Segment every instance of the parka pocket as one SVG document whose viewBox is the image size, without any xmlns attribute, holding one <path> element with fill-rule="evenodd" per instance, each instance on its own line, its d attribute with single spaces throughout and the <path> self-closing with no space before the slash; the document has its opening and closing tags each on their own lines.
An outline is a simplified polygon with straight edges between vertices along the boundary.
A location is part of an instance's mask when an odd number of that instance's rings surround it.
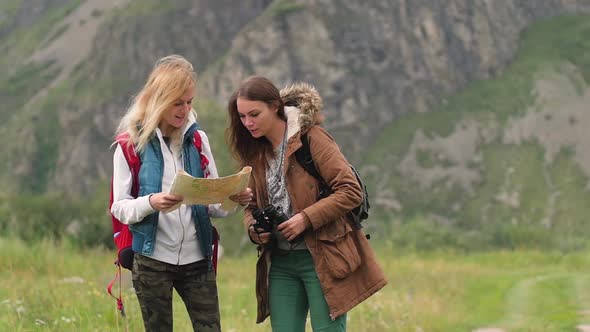
<svg viewBox="0 0 590 332">
<path fill-rule="evenodd" d="M 324 262 L 329 273 L 333 278 L 340 279 L 345 278 L 356 270 L 360 265 L 361 259 L 352 236 L 352 230 L 346 221 L 338 224 L 329 226 L 340 226 L 338 227 L 330 227 L 331 229 L 318 233 L 318 239 L 321 244 L 321 258 Z"/>
</svg>

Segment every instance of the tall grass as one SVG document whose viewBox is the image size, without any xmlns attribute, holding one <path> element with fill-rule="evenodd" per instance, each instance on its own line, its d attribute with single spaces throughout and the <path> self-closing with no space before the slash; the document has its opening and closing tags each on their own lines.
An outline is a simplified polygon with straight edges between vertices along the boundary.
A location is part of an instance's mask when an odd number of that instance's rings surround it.
<svg viewBox="0 0 590 332">
<path fill-rule="evenodd" d="M 503 327 L 511 331 L 557 331 L 574 330 L 577 324 L 588 322 L 585 312 L 590 308 L 589 298 L 584 292 L 590 284 L 586 271 L 590 268 L 590 255 L 586 253 L 569 254 L 545 253 L 534 251 L 504 251 L 468 255 L 454 252 L 432 251 L 428 253 L 395 253 L 390 245 L 380 245 L 377 249 L 379 260 L 389 279 L 389 284 L 381 291 L 351 311 L 348 320 L 348 331 L 468 331 L 485 326 Z M 0 284 L 0 331 L 126 331 L 142 330 L 141 314 L 131 287 L 129 272 L 124 272 L 123 291 L 127 317 L 122 319 L 116 310 L 115 301 L 105 293 L 104 288 L 114 275 L 113 252 L 102 249 L 80 250 L 64 242 L 56 243 L 47 240 L 28 245 L 19 240 L 2 238 L 0 242 Z M 220 262 L 218 280 L 223 331 L 270 331 L 268 321 L 260 325 L 255 325 L 254 268 L 256 258 L 253 247 L 251 252 L 235 258 L 223 258 Z M 174 310 L 176 331 L 190 331 L 189 319 L 179 298 L 175 295 Z"/>
</svg>

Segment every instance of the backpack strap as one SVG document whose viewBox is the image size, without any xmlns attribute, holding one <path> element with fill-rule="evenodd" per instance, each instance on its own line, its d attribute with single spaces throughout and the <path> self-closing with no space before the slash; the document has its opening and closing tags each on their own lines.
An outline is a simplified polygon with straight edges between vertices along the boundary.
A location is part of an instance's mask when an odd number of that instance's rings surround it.
<svg viewBox="0 0 590 332">
<path fill-rule="evenodd" d="M 295 155 L 298 162 L 307 172 L 319 181 L 324 181 L 315 167 L 311 153 L 309 142 L 307 137 L 307 133 L 301 135 L 302 147 L 295 151 Z"/>
<path fill-rule="evenodd" d="M 302 147 L 294 152 L 297 161 L 307 172 L 319 181 L 320 191 L 318 200 L 326 197 L 332 193 L 331 189 L 320 175 L 315 166 L 312 155 L 307 134 L 302 134 L 301 137 Z M 359 174 L 354 166 L 350 165 L 351 168 L 364 193 L 364 199 L 360 206 L 359 206 L 346 214 L 357 230 L 363 227 L 361 221 L 368 217 L 368 210 L 370 206 L 368 200 L 368 196 L 366 188 L 361 179 Z M 367 233 L 366 238 L 369 239 L 370 237 Z"/>
<path fill-rule="evenodd" d="M 197 126 L 197 130 L 194 131 L 193 142 L 193 143 L 197 150 L 200 156 L 201 166 L 200 164 L 202 171 L 203 169 L 203 177 L 206 178 L 210 176 L 210 173 L 208 169 L 209 164 L 209 160 L 208 159 L 202 152 L 202 139 L 199 132 L 198 128 Z"/>
<path fill-rule="evenodd" d="M 332 191 L 323 178 L 317 170 L 315 166 L 310 148 L 309 141 L 306 133 L 301 135 L 302 147 L 295 151 L 295 155 L 296 159 L 301 166 L 311 175 L 319 181 L 320 191 L 318 199 L 324 198 L 328 196 Z"/>
<path fill-rule="evenodd" d="M 121 267 L 131 270 L 133 259 L 133 252 L 131 248 L 132 242 L 132 235 L 128 225 L 122 223 L 115 217 L 111 214 L 114 242 L 118 250 L 115 264 L 117 267 L 117 272 L 114 278 L 108 285 L 106 289 L 109 295 L 116 299 L 117 303 L 117 308 L 123 317 L 126 317 L 124 306 L 122 293 L 121 278 L 122 274 Z M 124 156 L 126 160 L 132 175 L 132 184 L 131 193 L 133 197 L 137 197 L 139 190 L 139 183 L 138 178 L 141 165 L 141 160 L 135 151 L 133 145 L 129 144 L 129 136 L 126 132 L 116 136 L 116 141 L 121 147 Z M 111 177 L 111 183 L 109 205 L 109 212 L 113 202 L 113 180 Z M 116 282 L 118 282 L 119 292 L 118 296 L 114 295 L 112 289 Z"/>
<path fill-rule="evenodd" d="M 141 161 L 139 157 L 135 152 L 133 145 L 129 144 L 129 136 L 126 132 L 116 137 L 116 141 L 121 147 L 124 156 L 128 164 L 132 177 L 132 183 L 131 194 L 133 197 L 137 197 L 139 190 L 138 176 L 141 165 Z M 111 214 L 114 241 L 118 249 L 120 250 L 131 246 L 132 238 L 128 226 L 122 223 Z M 109 202 L 109 211 L 112 205 L 113 201 L 112 178 L 111 181 L 111 188 Z"/>
</svg>

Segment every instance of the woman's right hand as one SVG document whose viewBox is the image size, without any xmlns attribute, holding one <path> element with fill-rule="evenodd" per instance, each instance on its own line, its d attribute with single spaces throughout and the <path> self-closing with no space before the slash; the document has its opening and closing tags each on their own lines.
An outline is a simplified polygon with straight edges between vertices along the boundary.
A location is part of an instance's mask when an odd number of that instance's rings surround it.
<svg viewBox="0 0 590 332">
<path fill-rule="evenodd" d="M 264 229 L 261 228 L 255 229 L 253 225 L 251 225 L 248 229 L 249 236 L 252 241 L 258 244 L 264 244 L 269 243 L 271 235 L 271 233 L 269 232 L 264 232 Z"/>
<path fill-rule="evenodd" d="M 183 196 L 167 193 L 160 192 L 160 193 L 153 194 L 149 196 L 149 202 L 152 207 L 156 210 L 160 211 L 164 211 L 175 205 L 183 201 Z"/>
</svg>

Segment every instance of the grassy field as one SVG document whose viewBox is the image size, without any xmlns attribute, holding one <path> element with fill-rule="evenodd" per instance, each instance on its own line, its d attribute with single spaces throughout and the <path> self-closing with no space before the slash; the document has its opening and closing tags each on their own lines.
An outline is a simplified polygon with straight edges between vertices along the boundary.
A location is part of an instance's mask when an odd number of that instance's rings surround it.
<svg viewBox="0 0 590 332">
<path fill-rule="evenodd" d="M 577 324 L 590 323 L 590 273 L 590 253 L 566 254 L 521 251 L 462 254 L 449 252 L 411 253 L 398 253 L 392 248 L 385 245 L 376 249 L 390 283 L 380 292 L 350 312 L 348 324 L 350 331 L 469 331 L 483 327 L 500 327 L 508 331 L 574 331 Z M 48 241 L 30 247 L 19 241 L 0 238 L 0 331 L 127 331 L 142 331 L 141 315 L 130 285 L 129 272 L 125 272 L 123 284 L 127 318 L 123 320 L 116 311 L 115 301 L 103 291 L 115 272 L 112 252 L 98 249 L 79 252 L 66 244 L 54 244 Z M 255 325 L 254 274 L 255 254 L 254 250 L 240 258 L 223 258 L 220 263 L 218 279 L 221 303 L 222 325 L 224 331 L 270 331 L 269 324 Z M 189 319 L 177 295 L 174 306 L 176 331 L 190 331 Z"/>
</svg>

